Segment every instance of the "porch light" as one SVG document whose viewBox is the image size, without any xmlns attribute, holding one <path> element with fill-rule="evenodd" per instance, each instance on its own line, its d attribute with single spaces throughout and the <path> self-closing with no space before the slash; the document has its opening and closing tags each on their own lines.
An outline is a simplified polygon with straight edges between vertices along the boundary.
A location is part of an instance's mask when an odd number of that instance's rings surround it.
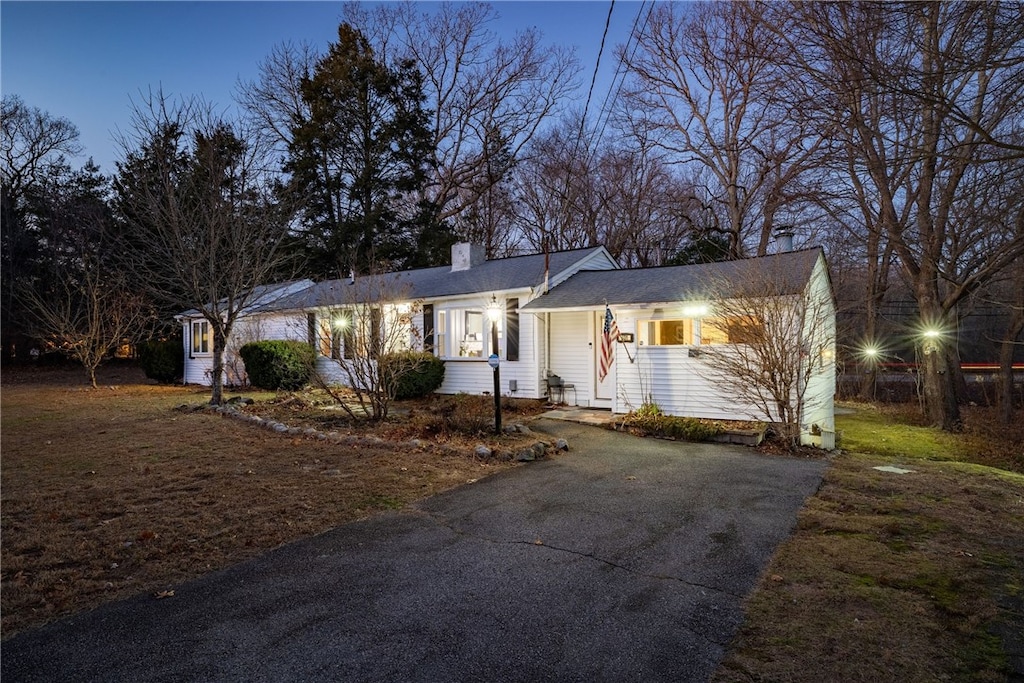
<svg viewBox="0 0 1024 683">
<path fill-rule="evenodd" d="M 335 329 L 343 329 L 347 327 L 349 323 L 348 318 L 343 316 L 336 316 L 333 321 Z"/>
<path fill-rule="evenodd" d="M 705 305 L 690 305 L 684 307 L 682 311 L 684 317 L 691 318 L 697 318 L 706 316 L 709 311 L 708 307 Z"/>
<path fill-rule="evenodd" d="M 927 339 L 936 339 L 941 336 L 941 330 L 930 328 L 923 331 L 923 336 Z"/>
</svg>

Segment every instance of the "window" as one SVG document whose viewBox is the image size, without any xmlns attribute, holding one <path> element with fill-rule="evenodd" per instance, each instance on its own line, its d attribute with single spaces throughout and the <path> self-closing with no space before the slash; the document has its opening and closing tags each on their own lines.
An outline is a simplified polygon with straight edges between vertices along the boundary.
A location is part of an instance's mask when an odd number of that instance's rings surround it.
<svg viewBox="0 0 1024 683">
<path fill-rule="evenodd" d="M 690 345 L 694 344 L 694 321 L 690 319 L 673 319 L 671 320 L 651 320 L 638 322 L 639 344 L 649 346 Z"/>
<path fill-rule="evenodd" d="M 192 324 L 192 354 L 210 354 L 210 344 L 209 321 L 194 321 Z"/>
<path fill-rule="evenodd" d="M 491 353 L 491 324 L 483 308 L 474 308 L 470 309 L 449 309 L 438 312 L 438 328 L 436 332 L 436 345 L 440 356 L 451 358 L 487 358 Z M 502 333 L 502 322 L 499 318 L 498 326 L 499 344 Z"/>
<path fill-rule="evenodd" d="M 701 321 L 700 332 L 701 344 L 750 344 L 755 343 L 764 338 L 762 322 L 753 316 L 733 316 L 725 318 L 708 318 Z"/>
<path fill-rule="evenodd" d="M 447 327 L 447 311 L 442 310 L 437 312 L 437 323 L 434 332 L 436 354 L 440 357 L 444 357 L 449 355 L 446 341 L 448 337 L 446 333 Z"/>
<path fill-rule="evenodd" d="M 763 337 L 760 320 L 753 316 L 732 316 L 726 317 L 691 318 L 637 321 L 639 344 L 647 346 L 662 346 L 724 344 L 746 344 L 755 343 Z"/>
<path fill-rule="evenodd" d="M 317 337 L 317 343 L 315 347 L 320 355 L 331 358 L 336 360 L 341 358 L 342 329 L 344 325 L 338 317 L 327 316 L 319 321 L 319 331 Z"/>
<path fill-rule="evenodd" d="M 484 356 L 485 341 L 484 337 L 483 312 L 478 310 L 463 310 L 458 317 L 461 323 L 457 335 L 461 339 L 458 356 L 475 357 L 480 357 Z"/>
</svg>

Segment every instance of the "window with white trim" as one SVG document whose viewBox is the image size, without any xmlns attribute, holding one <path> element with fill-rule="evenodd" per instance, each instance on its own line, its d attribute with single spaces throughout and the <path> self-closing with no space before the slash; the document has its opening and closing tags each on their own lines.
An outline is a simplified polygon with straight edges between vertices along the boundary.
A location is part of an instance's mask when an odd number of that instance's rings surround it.
<svg viewBox="0 0 1024 683">
<path fill-rule="evenodd" d="M 438 329 L 436 333 L 436 345 L 440 356 L 447 358 L 474 358 L 485 359 L 492 353 L 491 344 L 491 323 L 483 306 L 473 308 L 450 308 L 438 311 Z M 498 325 L 499 348 L 503 334 L 503 321 L 499 318 Z"/>
<path fill-rule="evenodd" d="M 690 345 L 694 344 L 694 319 L 685 319 L 649 320 L 638 321 L 637 325 L 640 345 L 649 346 L 663 346 Z"/>
<path fill-rule="evenodd" d="M 702 345 L 715 344 L 752 344 L 764 339 L 763 323 L 754 316 L 730 316 L 723 318 L 708 318 L 701 320 L 700 329 L 700 339 Z"/>
<path fill-rule="evenodd" d="M 210 335 L 209 322 L 205 320 L 201 321 L 193 321 L 192 326 L 192 355 L 204 355 L 210 353 Z"/>
<path fill-rule="evenodd" d="M 719 344 L 732 344 L 753 343 L 762 336 L 760 332 L 760 322 L 753 316 L 731 316 L 725 317 L 686 318 L 655 320 L 641 320 L 637 322 L 638 338 L 639 344 L 645 346 L 681 346 Z"/>
</svg>

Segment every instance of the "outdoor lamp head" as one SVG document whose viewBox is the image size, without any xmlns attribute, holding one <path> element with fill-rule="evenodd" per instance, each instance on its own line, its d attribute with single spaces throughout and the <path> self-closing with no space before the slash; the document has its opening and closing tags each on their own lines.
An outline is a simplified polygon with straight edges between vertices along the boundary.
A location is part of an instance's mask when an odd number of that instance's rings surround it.
<svg viewBox="0 0 1024 683">
<path fill-rule="evenodd" d="M 497 322 L 500 312 L 497 301 L 495 295 L 492 295 L 492 300 L 487 307 L 487 316 L 491 322 Z"/>
</svg>

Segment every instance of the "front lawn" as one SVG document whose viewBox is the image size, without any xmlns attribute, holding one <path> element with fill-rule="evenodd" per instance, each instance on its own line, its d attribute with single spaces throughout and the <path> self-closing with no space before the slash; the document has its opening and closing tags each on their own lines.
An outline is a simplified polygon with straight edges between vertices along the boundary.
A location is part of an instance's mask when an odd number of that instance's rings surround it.
<svg viewBox="0 0 1024 683">
<path fill-rule="evenodd" d="M 856 405 L 854 414 L 836 417 L 844 449 L 856 449 L 835 458 L 818 493 L 802 508 L 793 537 L 780 547 L 747 605 L 746 619 L 714 681 L 1008 681 L 1012 667 L 1024 666 L 1019 657 L 1024 645 L 1024 470 L 1024 427 L 997 428 L 982 409 L 967 410 L 968 432 L 956 436 L 911 424 L 912 412 Z M 873 469 L 890 465 L 911 472 L 901 474 Z M 1017 471 L 991 467 L 994 462 Z M 1012 663 L 1009 652 L 1019 653 Z"/>
<path fill-rule="evenodd" d="M 3 637 L 109 601 L 144 592 L 155 594 L 181 582 L 260 554 L 285 543 L 476 480 L 514 465 L 501 459 L 480 460 L 473 455 L 474 443 L 496 444 L 494 437 L 463 437 L 449 432 L 411 446 L 408 412 L 381 428 L 354 430 L 361 435 L 379 434 L 381 441 L 366 439 L 355 446 L 277 433 L 209 412 L 175 409 L 182 404 L 197 406 L 208 400 L 208 390 L 150 384 L 136 371 L 115 367 L 103 368 L 98 391 L 85 386 L 80 371 L 5 372 L 1 391 L 2 463 L 0 470 L 0 608 Z M 263 400 L 251 409 L 290 423 L 302 423 L 313 415 L 301 398 L 274 400 L 273 394 L 244 393 Z M 520 434 L 497 441 L 506 451 L 528 437 Z M 488 412 L 468 409 L 466 400 L 459 407 L 463 419 Z"/>
</svg>

